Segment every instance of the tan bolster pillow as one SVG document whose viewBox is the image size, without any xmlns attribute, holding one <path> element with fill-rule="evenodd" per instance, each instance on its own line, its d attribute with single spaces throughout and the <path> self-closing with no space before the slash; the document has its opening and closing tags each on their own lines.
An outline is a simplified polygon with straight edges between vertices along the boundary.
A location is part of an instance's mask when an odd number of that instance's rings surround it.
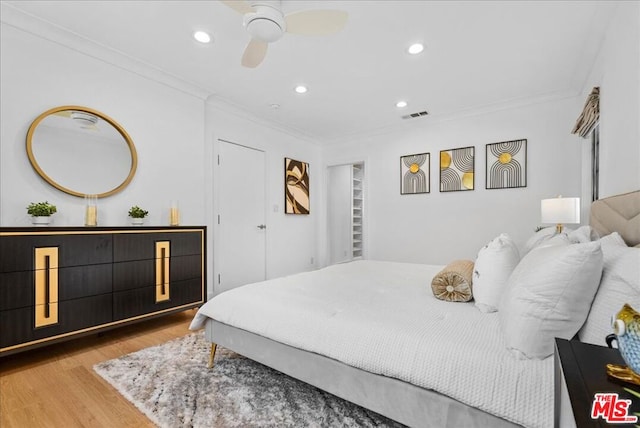
<svg viewBox="0 0 640 428">
<path fill-rule="evenodd" d="M 457 260 L 446 265 L 444 269 L 434 276 L 431 285 L 432 290 L 435 297 L 441 300 L 456 302 L 468 302 L 473 298 L 472 291 L 472 278 L 474 262 L 470 260 Z"/>
</svg>

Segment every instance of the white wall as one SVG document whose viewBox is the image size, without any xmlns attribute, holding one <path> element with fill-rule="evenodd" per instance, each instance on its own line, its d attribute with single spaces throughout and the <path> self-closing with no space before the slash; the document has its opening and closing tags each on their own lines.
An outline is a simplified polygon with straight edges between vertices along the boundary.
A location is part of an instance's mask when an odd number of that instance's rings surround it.
<svg viewBox="0 0 640 428">
<path fill-rule="evenodd" d="M 267 234 L 266 274 L 268 279 L 315 268 L 318 264 L 318 230 L 320 222 L 324 220 L 324 174 L 322 164 L 321 148 L 302 136 L 293 135 L 251 117 L 240 111 L 236 111 L 233 107 L 211 100 L 206 104 L 206 113 L 207 127 L 206 131 L 207 159 L 212 168 L 207 174 L 208 209 L 213 217 L 217 211 L 217 189 L 230 183 L 220 183 L 217 178 L 217 166 L 214 160 L 217 155 L 219 139 L 265 151 L 266 160 L 267 210 L 266 214 Z M 284 157 L 309 162 L 310 197 L 310 215 L 284 214 Z M 218 270 L 216 254 L 221 250 L 216 243 L 217 225 L 212 225 L 213 235 L 212 249 L 214 254 L 213 265 L 209 267 L 213 277 L 217 278 Z"/>
<path fill-rule="evenodd" d="M 100 111 L 117 121 L 132 137 L 138 153 L 138 170 L 130 185 L 118 194 L 99 200 L 98 224 L 102 226 L 128 225 L 127 210 L 134 204 L 149 210 L 148 225 L 167 225 L 170 199 L 179 199 L 183 225 L 201 225 L 205 223 L 204 160 L 204 100 L 172 88 L 4 23 L 0 27 L 0 113 L 2 124 L 0 131 L 0 226 L 30 226 L 25 207 L 31 202 L 47 200 L 57 206 L 59 212 L 53 216 L 53 226 L 82 226 L 84 221 L 84 200 L 58 191 L 40 178 L 29 163 L 25 146 L 26 135 L 31 122 L 44 111 L 59 105 L 81 105 Z"/>
<path fill-rule="evenodd" d="M 602 43 L 597 59 L 584 86 L 583 93 L 583 101 L 594 86 L 600 86 L 600 198 L 640 189 L 640 2 L 620 2 L 608 25 L 606 36 Z M 576 119 L 582 106 L 575 113 Z"/>
<path fill-rule="evenodd" d="M 540 200 L 560 194 L 566 196 L 581 196 L 581 139 L 570 134 L 575 111 L 582 102 L 581 96 L 444 121 L 433 118 L 419 118 L 392 133 L 345 142 L 348 146 L 336 145 L 328 148 L 325 154 L 325 165 L 338 164 L 344 159 L 367 158 L 367 239 L 370 259 L 443 264 L 459 258 L 475 259 L 478 250 L 491 239 L 501 232 L 507 232 L 521 245 L 540 223 Z M 527 187 L 515 189 L 485 190 L 485 144 L 522 138 L 528 139 L 527 166 Z M 475 191 L 443 193 L 439 192 L 439 150 L 475 145 Z M 431 194 L 400 195 L 400 156 L 423 152 L 431 152 Z"/>
</svg>

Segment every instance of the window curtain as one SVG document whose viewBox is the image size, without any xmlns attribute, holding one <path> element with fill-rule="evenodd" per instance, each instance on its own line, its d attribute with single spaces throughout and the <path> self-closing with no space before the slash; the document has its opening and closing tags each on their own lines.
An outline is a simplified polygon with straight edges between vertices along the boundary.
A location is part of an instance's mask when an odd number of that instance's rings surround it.
<svg viewBox="0 0 640 428">
<path fill-rule="evenodd" d="M 572 131 L 572 134 L 578 134 L 581 138 L 586 138 L 594 128 L 599 119 L 599 87 L 594 87 L 586 101 L 582 112 L 578 118 Z"/>
</svg>

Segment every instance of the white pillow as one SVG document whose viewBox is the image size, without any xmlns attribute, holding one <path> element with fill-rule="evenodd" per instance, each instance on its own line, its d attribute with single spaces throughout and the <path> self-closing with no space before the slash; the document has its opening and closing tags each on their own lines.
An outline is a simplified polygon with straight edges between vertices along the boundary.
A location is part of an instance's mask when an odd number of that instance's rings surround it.
<svg viewBox="0 0 640 428">
<path fill-rule="evenodd" d="M 605 245 L 611 247 L 620 246 L 627 247 L 627 245 L 623 238 L 622 238 L 618 232 L 614 232 L 610 234 L 605 236 L 600 239 L 601 245 Z M 606 259 L 607 255 L 603 252 Z"/>
<path fill-rule="evenodd" d="M 568 238 L 571 243 L 581 243 L 590 242 L 598 239 L 599 237 L 597 232 L 589 226 L 582 226 L 577 229 L 573 231 L 569 231 L 567 235 Z"/>
<path fill-rule="evenodd" d="M 486 313 L 496 311 L 501 299 L 509 277 L 520 260 L 518 249 L 513 241 L 508 235 L 503 233 L 496 237 L 480 250 L 475 261 L 472 284 L 475 303 L 479 310 Z"/>
<path fill-rule="evenodd" d="M 602 278 L 587 319 L 578 336 L 582 342 L 605 346 L 605 337 L 612 332 L 612 318 L 622 307 L 626 302 L 635 308 L 640 308 L 640 249 L 628 247 L 619 234 L 615 232 L 600 239 L 604 258 L 604 264 Z"/>
<path fill-rule="evenodd" d="M 556 226 L 544 228 L 534 233 L 527 241 L 523 247 L 520 251 L 521 258 L 523 257 L 528 253 L 556 235 Z"/>
<path fill-rule="evenodd" d="M 511 275 L 504 296 L 500 303 L 498 314 L 506 345 L 518 358 L 546 358 L 553 353 L 555 337 L 570 339 L 577 333 L 587 316 L 602 273 L 603 257 L 599 241 L 581 244 L 565 245 L 557 245 L 534 249 L 522 259 Z"/>
<path fill-rule="evenodd" d="M 539 243 L 534 249 L 544 248 L 550 246 L 567 245 L 571 244 L 568 234 L 564 232 L 550 236 L 545 240 Z"/>
</svg>

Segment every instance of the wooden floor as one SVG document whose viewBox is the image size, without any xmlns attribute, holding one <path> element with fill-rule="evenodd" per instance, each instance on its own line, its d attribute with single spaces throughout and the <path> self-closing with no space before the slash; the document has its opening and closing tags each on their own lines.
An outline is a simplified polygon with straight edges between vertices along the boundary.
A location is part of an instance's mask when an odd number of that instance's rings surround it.
<svg viewBox="0 0 640 428">
<path fill-rule="evenodd" d="M 195 309 L 174 314 L 70 341 L 0 358 L 0 428 L 70 427 L 153 427 L 152 423 L 140 412 L 105 381 L 93 371 L 92 367 L 97 363 L 111 359 L 188 334 L 188 326 L 195 313 Z"/>
</svg>

